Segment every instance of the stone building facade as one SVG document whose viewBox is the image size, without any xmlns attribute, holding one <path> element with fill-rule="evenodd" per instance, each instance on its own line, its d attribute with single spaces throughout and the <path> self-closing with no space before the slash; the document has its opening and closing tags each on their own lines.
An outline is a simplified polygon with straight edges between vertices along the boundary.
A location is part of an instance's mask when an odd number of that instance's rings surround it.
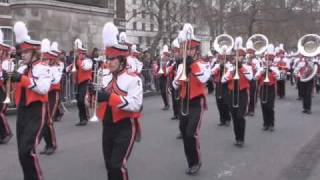
<svg viewBox="0 0 320 180">
<path fill-rule="evenodd" d="M 54 0 L 10 0 L 2 4 L 0 8 L 5 9 L 5 17 L 2 10 L 0 16 L 0 26 L 11 28 L 16 21 L 22 21 L 26 23 L 32 38 L 40 40 L 40 39 L 47 38 L 53 41 L 57 41 L 60 45 L 60 49 L 71 50 L 73 47 L 73 43 L 76 38 L 80 38 L 88 49 L 91 49 L 95 47 L 102 48 L 102 32 L 103 26 L 106 22 L 113 21 L 116 17 L 116 9 L 114 0 L 107 0 L 101 1 L 93 0 L 90 6 L 86 4 L 89 1 L 77 0 L 56 1 Z"/>
</svg>

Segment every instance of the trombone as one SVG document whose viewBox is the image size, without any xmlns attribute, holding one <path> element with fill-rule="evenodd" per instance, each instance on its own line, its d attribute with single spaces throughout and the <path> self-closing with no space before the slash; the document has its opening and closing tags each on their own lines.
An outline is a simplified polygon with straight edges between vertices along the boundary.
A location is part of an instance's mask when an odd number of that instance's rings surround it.
<svg viewBox="0 0 320 180">
<path fill-rule="evenodd" d="M 223 91 L 221 82 L 222 78 L 226 71 L 225 64 L 227 61 L 227 53 L 231 51 L 234 45 L 234 41 L 232 37 L 230 35 L 226 34 L 222 34 L 218 36 L 217 36 L 214 41 L 214 49 L 220 54 L 224 56 L 223 63 L 223 70 L 220 69 L 220 74 L 219 78 L 220 78 L 216 85 L 216 92 L 218 99 L 221 99 L 222 97 L 222 91 Z"/>
<path fill-rule="evenodd" d="M 235 41 L 235 43 L 234 47 L 236 55 L 235 56 L 235 74 L 233 78 L 233 83 L 232 100 L 232 107 L 234 108 L 238 108 L 239 106 L 240 96 L 239 98 L 240 88 L 240 84 L 239 67 L 239 55 L 238 51 L 242 46 L 242 42 L 243 42 L 241 37 L 237 37 Z"/>
<path fill-rule="evenodd" d="M 77 54 L 76 56 L 76 51 L 81 43 L 80 41 L 79 43 L 79 39 L 76 39 L 74 43 L 74 49 L 72 50 L 74 50 L 73 65 L 71 72 L 73 72 L 73 73 L 77 71 L 76 66 L 76 61 L 77 59 L 76 58 Z"/>
<path fill-rule="evenodd" d="M 192 38 L 192 35 L 193 31 L 192 27 L 188 27 L 188 30 L 187 28 L 185 33 L 186 38 L 185 41 L 183 43 L 183 49 L 182 53 L 183 59 L 183 63 L 182 61 L 183 68 L 181 78 L 180 76 L 179 81 L 183 81 L 181 82 L 185 83 L 185 97 L 182 97 L 181 102 L 181 113 L 183 116 L 187 116 L 189 113 L 189 106 L 190 88 L 190 84 L 187 73 L 187 66 L 186 62 L 187 56 L 187 49 L 188 51 L 191 47 L 191 44 L 187 42 Z"/>
</svg>

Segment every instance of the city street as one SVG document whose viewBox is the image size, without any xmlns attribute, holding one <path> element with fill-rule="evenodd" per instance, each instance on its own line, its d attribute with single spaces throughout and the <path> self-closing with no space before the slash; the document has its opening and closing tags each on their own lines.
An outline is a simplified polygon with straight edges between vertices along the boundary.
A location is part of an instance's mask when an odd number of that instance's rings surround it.
<svg viewBox="0 0 320 180">
<path fill-rule="evenodd" d="M 320 180 L 320 99 L 318 94 L 313 99 L 312 115 L 301 114 L 302 108 L 301 102 L 296 100 L 297 91 L 287 83 L 287 97 L 282 100 L 276 100 L 276 108 L 275 112 L 276 120 L 274 133 L 262 131 L 262 118 L 260 104 L 257 105 L 255 117 L 247 117 L 246 142 L 245 147 L 240 149 L 233 146 L 234 138 L 232 126 L 228 127 L 217 127 L 218 115 L 214 95 L 209 95 L 208 105 L 209 109 L 205 112 L 200 133 L 201 138 L 202 168 L 198 176 L 187 176 L 184 172 L 187 164 L 185 159 L 181 140 L 175 139 L 178 132 L 178 121 L 171 120 L 172 110 L 162 111 L 162 102 L 160 96 L 145 97 L 142 124 L 142 141 L 135 144 L 134 148 L 128 163 L 129 176 L 131 180 L 233 180 Z M 75 126 L 78 117 L 76 108 L 71 108 L 65 115 L 63 121 L 55 123 L 58 145 L 58 150 L 54 155 L 50 156 L 39 155 L 42 169 L 46 180 L 106 180 L 107 176 L 103 159 L 101 143 L 101 123 L 90 123 L 84 127 Z M 6 145 L 0 145 L 0 180 L 22 180 L 22 171 L 18 161 L 16 142 L 16 136 Z M 12 128 L 15 132 L 16 116 L 12 115 L 8 118 Z M 42 142 L 38 147 L 38 151 L 42 150 L 44 143 Z"/>
</svg>

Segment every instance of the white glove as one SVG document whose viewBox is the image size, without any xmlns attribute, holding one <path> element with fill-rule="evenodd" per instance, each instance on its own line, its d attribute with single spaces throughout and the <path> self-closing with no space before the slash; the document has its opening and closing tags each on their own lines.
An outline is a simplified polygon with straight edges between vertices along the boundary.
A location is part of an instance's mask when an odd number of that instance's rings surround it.
<svg viewBox="0 0 320 180">
<path fill-rule="evenodd" d="M 23 65 L 17 69 L 17 72 L 21 74 L 25 74 L 24 73 L 27 68 L 27 65 Z"/>
<path fill-rule="evenodd" d="M 7 61 L 3 61 L 2 65 L 2 69 L 9 73 L 14 71 L 15 66 L 15 62 L 14 64 L 13 60 L 5 60 Z"/>
</svg>

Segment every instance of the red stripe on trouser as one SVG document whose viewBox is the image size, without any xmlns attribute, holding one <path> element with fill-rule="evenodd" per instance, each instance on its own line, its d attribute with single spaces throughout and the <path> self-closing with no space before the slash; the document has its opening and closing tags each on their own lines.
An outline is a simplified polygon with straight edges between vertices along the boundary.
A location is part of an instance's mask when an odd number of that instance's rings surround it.
<svg viewBox="0 0 320 180">
<path fill-rule="evenodd" d="M 127 171 L 125 165 L 126 167 L 127 160 L 130 155 L 130 154 L 132 150 L 136 135 L 136 127 L 133 119 L 131 119 L 131 124 L 132 128 L 131 137 L 130 143 L 128 147 L 127 151 L 124 158 L 122 162 L 121 173 L 122 171 L 123 180 L 128 180 L 128 176 Z"/>
<path fill-rule="evenodd" d="M 197 127 L 196 131 L 194 136 L 196 141 L 196 146 L 198 158 L 198 162 L 201 162 L 201 157 L 200 146 L 199 133 L 201 125 L 203 115 L 204 109 L 204 100 L 205 99 L 201 98 L 200 103 L 201 108 L 200 117 Z"/>
<path fill-rule="evenodd" d="M 39 163 L 36 153 L 36 146 L 39 144 L 40 136 L 42 130 L 44 125 L 46 112 L 46 105 L 44 102 L 42 105 L 42 109 L 41 124 L 36 137 L 35 140 L 34 147 L 33 145 L 33 150 L 31 151 L 31 155 L 33 158 L 35 166 L 37 173 L 38 178 L 39 180 L 43 180 L 44 178 L 42 174 L 42 173 Z"/>
<path fill-rule="evenodd" d="M 5 128 L 6 134 L 7 135 L 12 134 L 10 127 L 6 118 L 4 114 L 4 112 L 6 108 L 7 105 L 5 104 L 3 104 L 3 108 L 1 110 L 0 114 L 1 118 L 0 118 Z"/>
</svg>

